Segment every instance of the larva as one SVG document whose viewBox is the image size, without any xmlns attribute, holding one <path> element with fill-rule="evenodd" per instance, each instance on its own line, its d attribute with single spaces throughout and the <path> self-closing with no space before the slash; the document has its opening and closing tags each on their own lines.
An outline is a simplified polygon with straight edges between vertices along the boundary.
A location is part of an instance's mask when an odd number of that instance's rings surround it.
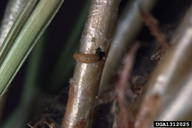
<svg viewBox="0 0 192 128">
<path fill-rule="evenodd" d="M 110 49 L 110 43 L 107 47 L 107 48 L 106 52 L 103 52 L 100 47 L 97 48 L 95 52 L 97 53 L 93 54 L 85 54 L 75 53 L 73 54 L 73 58 L 80 62 L 85 63 L 94 63 L 106 58 L 107 54 L 104 53 L 108 53 L 109 47 Z"/>
<path fill-rule="evenodd" d="M 104 59 L 102 58 L 106 55 L 104 54 L 106 53 L 102 52 L 98 54 L 85 54 L 75 53 L 73 54 L 73 58 L 79 61 L 79 62 L 86 63 L 94 63 L 100 61 L 102 59 Z"/>
</svg>

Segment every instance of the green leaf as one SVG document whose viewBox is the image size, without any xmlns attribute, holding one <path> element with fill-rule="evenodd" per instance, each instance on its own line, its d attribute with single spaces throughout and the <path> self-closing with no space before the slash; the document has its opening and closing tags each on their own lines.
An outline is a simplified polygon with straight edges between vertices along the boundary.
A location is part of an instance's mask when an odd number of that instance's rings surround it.
<svg viewBox="0 0 192 128">
<path fill-rule="evenodd" d="M 8 51 L 2 51 L 6 53 L 7 54 L 2 53 L 3 57 L 0 57 L 0 95 L 2 95 L 6 90 L 16 74 L 29 54 L 36 43 L 51 21 L 60 7 L 64 1 L 65 0 L 40 0 L 37 4 L 35 8 L 18 34 L 15 38 L 14 41 L 8 49 Z M 13 36 L 9 39 L 14 38 Z"/>
</svg>

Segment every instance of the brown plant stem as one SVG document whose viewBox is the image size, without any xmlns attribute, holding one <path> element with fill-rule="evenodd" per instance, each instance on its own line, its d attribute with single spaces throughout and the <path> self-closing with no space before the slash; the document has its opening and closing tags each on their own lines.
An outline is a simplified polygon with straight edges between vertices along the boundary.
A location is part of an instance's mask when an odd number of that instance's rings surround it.
<svg viewBox="0 0 192 128">
<path fill-rule="evenodd" d="M 170 47 L 170 46 L 165 37 L 160 31 L 160 29 L 155 19 L 144 11 L 141 7 L 140 9 L 140 12 L 143 19 L 145 23 L 148 27 L 151 32 L 151 33 L 156 39 L 164 48 L 169 49 Z"/>
<path fill-rule="evenodd" d="M 114 123 L 114 124 L 113 128 L 117 127 L 118 128 L 127 128 L 128 125 L 127 124 L 128 117 L 126 113 L 127 113 L 127 109 L 128 111 L 130 106 L 131 108 L 131 104 L 127 106 L 126 100 L 127 90 L 131 90 L 130 84 L 129 84 L 128 80 L 130 77 L 131 73 L 131 69 L 134 63 L 135 55 L 136 52 L 139 46 L 138 42 L 137 44 L 136 42 L 130 50 L 128 54 L 125 58 L 124 64 L 118 85 L 116 88 L 116 95 L 117 101 L 119 105 L 119 108 L 120 110 Z M 115 126 L 116 125 L 118 126 Z"/>
<path fill-rule="evenodd" d="M 87 128 L 91 127 L 94 107 L 95 102 L 98 91 L 101 76 L 103 68 L 105 61 L 105 56 L 103 59 L 96 61 L 98 62 L 86 63 L 82 62 L 77 60 L 77 61 L 73 77 L 71 81 L 71 85 L 70 90 L 65 116 L 61 128 Z M 120 0 L 96 0 L 98 1 L 93 0 L 89 12 L 88 19 L 85 25 L 85 27 L 82 35 L 80 48 L 79 53 L 80 56 L 86 57 L 85 53 L 86 54 L 93 55 L 97 54 L 98 49 L 99 50 L 107 55 L 108 48 L 112 39 L 113 33 L 114 24 L 117 16 L 118 7 Z"/>
</svg>

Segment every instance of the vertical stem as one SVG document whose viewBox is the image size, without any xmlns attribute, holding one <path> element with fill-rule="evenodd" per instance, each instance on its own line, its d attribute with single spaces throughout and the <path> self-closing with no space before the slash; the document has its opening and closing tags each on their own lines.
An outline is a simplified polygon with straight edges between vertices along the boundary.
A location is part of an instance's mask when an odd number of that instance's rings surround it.
<svg viewBox="0 0 192 128">
<path fill-rule="evenodd" d="M 97 62 L 89 63 L 85 63 L 77 61 L 74 73 L 73 78 L 71 82 L 70 92 L 67 106 L 64 120 L 61 127 L 74 128 L 78 128 L 91 127 L 91 125 L 93 114 L 93 107 L 98 91 L 101 76 L 105 60 L 103 59 Z M 112 34 L 115 21 L 117 15 L 118 7 L 120 0 L 92 0 L 87 22 L 86 22 L 84 30 L 82 35 L 80 49 L 80 55 L 83 56 L 88 53 L 91 57 L 95 57 L 92 55 L 96 55 L 96 51 L 98 48 L 103 52 L 107 52 L 113 35 Z"/>
</svg>

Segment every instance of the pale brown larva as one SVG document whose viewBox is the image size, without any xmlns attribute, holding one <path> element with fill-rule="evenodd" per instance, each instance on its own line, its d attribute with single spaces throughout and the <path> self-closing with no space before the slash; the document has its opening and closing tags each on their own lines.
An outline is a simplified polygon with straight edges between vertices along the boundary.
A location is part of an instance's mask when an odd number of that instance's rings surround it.
<svg viewBox="0 0 192 128">
<path fill-rule="evenodd" d="M 101 56 L 100 58 L 99 54 L 86 54 L 74 53 L 73 55 L 74 59 L 75 59 L 80 62 L 85 63 L 93 63 L 97 62 L 101 60 Z"/>
</svg>

